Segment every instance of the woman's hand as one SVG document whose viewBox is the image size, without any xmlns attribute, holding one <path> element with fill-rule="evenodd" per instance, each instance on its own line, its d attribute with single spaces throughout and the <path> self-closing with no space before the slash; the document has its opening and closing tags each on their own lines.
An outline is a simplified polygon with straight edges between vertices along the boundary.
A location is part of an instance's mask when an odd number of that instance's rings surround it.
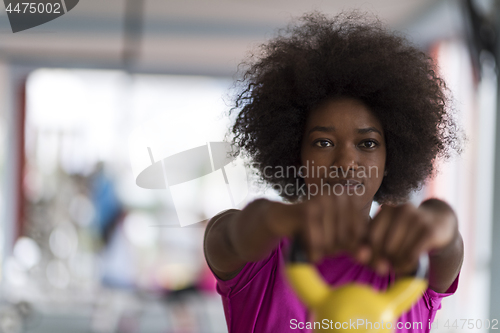
<svg viewBox="0 0 500 333">
<path fill-rule="evenodd" d="M 345 195 L 322 195 L 298 204 L 278 206 L 270 215 L 270 220 L 276 233 L 300 237 L 301 244 L 310 261 L 316 262 L 328 255 L 333 255 L 341 251 L 348 251 L 354 255 L 362 244 L 368 225 L 368 218 L 354 208 L 351 198 Z"/>
<path fill-rule="evenodd" d="M 435 199 L 424 202 L 418 209 L 410 203 L 394 207 L 383 205 L 380 211 L 375 217 L 370 224 L 367 237 L 367 243 L 357 254 L 358 260 L 371 265 L 381 275 L 387 274 L 390 264 L 399 275 L 409 273 L 415 269 L 420 255 L 424 253 L 429 253 L 431 257 L 449 246 L 459 237 L 457 219 L 451 208 L 443 202 Z"/>
</svg>

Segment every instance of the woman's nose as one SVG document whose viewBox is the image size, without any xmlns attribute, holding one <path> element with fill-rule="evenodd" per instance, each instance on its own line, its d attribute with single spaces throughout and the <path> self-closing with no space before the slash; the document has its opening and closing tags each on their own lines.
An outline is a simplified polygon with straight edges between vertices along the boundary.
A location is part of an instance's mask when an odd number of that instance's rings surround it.
<svg viewBox="0 0 500 333">
<path fill-rule="evenodd" d="M 350 170 L 357 170 L 358 166 L 359 166 L 358 161 L 358 155 L 355 147 L 344 146 L 342 147 L 338 147 L 335 157 L 334 165 L 344 171 L 344 173 Z"/>
</svg>

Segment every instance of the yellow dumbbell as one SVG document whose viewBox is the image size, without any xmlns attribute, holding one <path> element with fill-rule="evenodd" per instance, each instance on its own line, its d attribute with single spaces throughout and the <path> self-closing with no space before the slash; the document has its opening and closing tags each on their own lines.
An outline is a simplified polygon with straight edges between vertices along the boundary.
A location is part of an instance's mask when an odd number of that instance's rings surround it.
<svg viewBox="0 0 500 333">
<path fill-rule="evenodd" d="M 290 260 L 287 264 L 286 270 L 290 284 L 304 304 L 314 312 L 314 322 L 329 323 L 329 327 L 344 332 L 390 332 L 394 326 L 394 322 L 401 314 L 410 309 L 413 304 L 421 297 L 428 285 L 426 275 L 428 270 L 429 260 L 428 255 L 422 255 L 419 261 L 419 267 L 414 277 L 404 277 L 397 280 L 394 285 L 390 287 L 385 291 L 378 291 L 368 286 L 354 283 L 350 283 L 334 289 L 326 283 L 313 265 L 304 261 L 303 256 L 300 261 L 300 250 L 298 246 L 298 242 L 294 241 L 291 252 Z M 349 325 L 349 323 L 356 323 L 356 325 Z M 372 325 L 366 325 L 369 321 Z"/>
</svg>

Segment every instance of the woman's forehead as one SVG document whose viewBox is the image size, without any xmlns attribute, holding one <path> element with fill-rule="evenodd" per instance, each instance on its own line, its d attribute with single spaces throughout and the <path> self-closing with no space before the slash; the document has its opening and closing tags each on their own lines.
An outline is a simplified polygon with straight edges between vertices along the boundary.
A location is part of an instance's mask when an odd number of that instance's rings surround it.
<svg viewBox="0 0 500 333">
<path fill-rule="evenodd" d="M 361 128 L 370 127 L 375 127 L 382 131 L 382 126 L 379 120 L 369 108 L 362 102 L 358 100 L 350 98 L 338 98 L 326 101 L 314 109 L 309 114 L 307 126 L 308 130 L 314 127 L 323 126 L 333 130 L 344 127 L 357 127 Z"/>
</svg>

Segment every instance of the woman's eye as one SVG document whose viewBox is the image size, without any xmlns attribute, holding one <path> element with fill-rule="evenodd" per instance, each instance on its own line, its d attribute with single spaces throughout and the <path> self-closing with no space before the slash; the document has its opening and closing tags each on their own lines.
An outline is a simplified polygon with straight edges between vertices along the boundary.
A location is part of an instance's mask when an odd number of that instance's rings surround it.
<svg viewBox="0 0 500 333">
<path fill-rule="evenodd" d="M 334 145 L 329 141 L 327 140 L 319 140 L 315 142 L 315 145 L 322 148 L 326 147 L 330 147 Z"/>
<path fill-rule="evenodd" d="M 365 148 L 374 148 L 378 145 L 376 141 L 372 140 L 367 140 L 362 143 L 362 146 Z"/>
</svg>

